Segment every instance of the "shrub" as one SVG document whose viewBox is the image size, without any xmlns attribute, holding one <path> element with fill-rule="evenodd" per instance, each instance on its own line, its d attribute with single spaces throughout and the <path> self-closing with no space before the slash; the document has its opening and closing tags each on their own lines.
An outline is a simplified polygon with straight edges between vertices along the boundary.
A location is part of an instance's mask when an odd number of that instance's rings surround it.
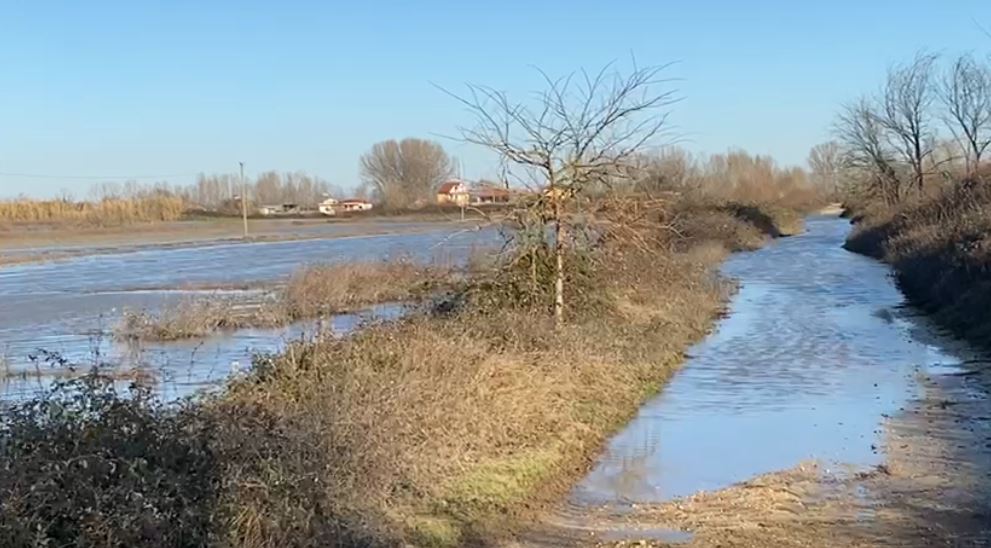
<svg viewBox="0 0 991 548">
<path fill-rule="evenodd" d="M 52 391 L 38 399 L 10 406 L 0 420 L 0 543 L 4 546 L 129 546 L 153 544 L 163 546 L 199 546 L 209 543 L 211 528 L 211 509 L 216 501 L 218 478 L 217 460 L 209 447 L 210 427 L 186 407 L 164 407 L 154 402 L 148 391 L 134 386 L 125 396 L 117 392 L 113 380 L 95 372 L 82 378 L 58 383 Z"/>
<path fill-rule="evenodd" d="M 899 283 L 913 302 L 934 313 L 937 320 L 959 333 L 985 343 L 991 335 L 991 322 L 983 312 L 991 303 L 991 188 L 985 183 L 977 181 L 962 181 L 943 189 L 933 196 L 918 198 L 893 208 L 870 204 L 861 208 L 856 227 L 846 243 L 847 249 L 883 259 L 892 265 Z"/>
</svg>

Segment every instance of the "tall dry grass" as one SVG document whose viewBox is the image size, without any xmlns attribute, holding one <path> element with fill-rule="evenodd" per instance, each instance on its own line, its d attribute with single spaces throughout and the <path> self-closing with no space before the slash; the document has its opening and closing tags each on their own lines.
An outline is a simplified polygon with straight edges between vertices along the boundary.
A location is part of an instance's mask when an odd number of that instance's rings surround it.
<svg viewBox="0 0 991 548">
<path fill-rule="evenodd" d="M 350 312 L 376 304 L 422 299 L 438 291 L 450 283 L 453 274 L 449 269 L 417 264 L 407 260 L 306 265 L 293 272 L 283 286 L 261 295 L 255 294 L 189 297 L 155 311 L 143 310 L 125 310 L 115 330 L 115 336 L 124 339 L 164 341 L 204 337 L 221 330 L 254 327 L 278 327 L 297 321 Z"/>
<path fill-rule="evenodd" d="M 724 302 L 727 288 L 710 273 L 712 253 L 643 257 L 641 264 L 616 267 L 597 289 L 605 292 L 598 305 L 573 317 L 565 329 L 556 332 L 549 316 L 523 308 L 467 308 L 446 316 L 425 316 L 365 330 L 350 338 L 297 347 L 258 368 L 257 375 L 232 387 L 227 402 L 260 407 L 277 416 L 304 418 L 313 434 L 311 452 L 326 456 L 321 503 L 350 528 L 375 530 L 385 539 L 456 545 L 505 525 L 491 520 L 519 514 L 526 504 L 547 500 L 567 486 L 612 430 L 622 424 L 677 366 L 683 349 L 703 335 Z M 265 529 L 233 530 L 236 539 L 256 538 L 256 546 L 283 535 L 282 523 L 269 519 L 273 508 L 293 508 L 294 499 L 264 499 L 242 509 Z"/>
<path fill-rule="evenodd" d="M 732 289 L 714 270 L 727 251 L 760 227 L 737 215 L 723 220 L 740 228 L 690 235 L 671 230 L 669 210 L 625 230 L 604 232 L 592 251 L 569 251 L 569 318 L 556 329 L 540 294 L 531 288 L 534 275 L 543 286 L 554 273 L 544 252 L 531 255 L 531 262 L 504 260 L 464 281 L 445 306 L 392 323 L 372 326 L 344 339 L 327 338 L 288 347 L 281 355 L 259 358 L 250 374 L 233 380 L 224 392 L 177 409 L 139 399 L 136 406 L 116 405 L 120 398 L 98 390 L 81 392 L 83 401 L 27 402 L 0 430 L 0 545 L 24 546 L 38 540 L 51 544 L 82 545 L 110 539 L 114 545 L 139 544 L 158 533 L 176 545 L 209 543 L 243 547 L 357 545 L 465 545 L 503 534 L 544 504 L 554 502 L 590 464 L 609 434 L 626 422 L 677 368 L 687 347 L 707 332 Z M 326 277 L 315 269 L 298 277 L 304 295 L 324 294 L 341 303 L 337 288 L 322 289 Z M 84 460 L 93 473 L 76 471 Z"/>
<path fill-rule="evenodd" d="M 346 531 L 374 531 L 377 539 L 398 543 L 410 541 L 420 545 L 461 545 L 501 533 L 539 505 L 555 500 L 586 467 L 608 435 L 631 416 L 645 399 L 658 390 L 680 362 L 683 350 L 706 333 L 732 289 L 714 271 L 729 247 L 762 229 L 737 215 L 726 220 L 737 228 L 714 234 L 679 235 L 658 223 L 638 227 L 639 234 L 605 238 L 593 257 L 569 257 L 569 282 L 569 321 L 559 330 L 530 290 L 531 276 L 549 280 L 554 269 L 518 260 L 470 280 L 453 307 L 435 315 L 418 316 L 361 331 L 352 337 L 299 345 L 259 364 L 254 375 L 233 385 L 223 400 L 228 405 L 258 407 L 273 415 L 305 422 L 310 435 L 306 453 L 320 455 L 322 498 L 303 502 L 287 493 L 283 498 L 240 498 L 247 528 L 232 523 L 232 538 L 257 547 L 284 536 L 299 523 L 292 516 L 305 515 L 316 505 L 327 510 Z M 272 463 L 280 476 L 292 468 L 290 463 Z"/>
<path fill-rule="evenodd" d="M 177 196 L 160 195 L 128 198 L 110 198 L 96 201 L 36 200 L 23 199 L 0 201 L 0 224 L 13 225 L 27 223 L 115 226 L 138 222 L 159 222 L 179 220 L 185 211 L 184 201 Z"/>
<path fill-rule="evenodd" d="M 655 192 L 674 192 L 690 203 L 757 207 L 765 211 L 809 213 L 830 201 L 832 190 L 814 184 L 806 171 L 800 168 L 779 166 L 772 158 L 736 150 L 724 154 L 694 155 L 677 148 L 665 150 L 654 156 L 644 158 L 638 185 L 642 189 Z"/>
</svg>

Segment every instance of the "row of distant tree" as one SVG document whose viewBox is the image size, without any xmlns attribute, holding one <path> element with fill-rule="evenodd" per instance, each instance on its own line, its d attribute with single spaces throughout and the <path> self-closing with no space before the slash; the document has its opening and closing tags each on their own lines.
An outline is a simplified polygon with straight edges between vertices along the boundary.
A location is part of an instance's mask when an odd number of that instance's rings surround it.
<svg viewBox="0 0 991 548">
<path fill-rule="evenodd" d="M 245 182 L 248 199 L 253 204 L 286 204 L 314 205 L 330 197 L 337 198 L 352 197 L 369 198 L 387 207 L 403 208 L 434 201 L 437 188 L 454 174 L 454 162 L 439 143 L 422 139 L 409 138 L 399 141 L 391 140 L 378 143 L 360 158 L 362 184 L 347 196 L 342 188 L 323 179 L 304 172 L 285 172 L 269 171 Z M 156 195 L 179 196 L 195 207 L 219 211 L 238 207 L 242 190 L 239 174 L 201 174 L 194 183 L 183 185 L 164 183 L 145 184 L 132 181 L 121 183 L 100 183 L 91 188 L 91 198 L 98 200 L 143 198 Z"/>
<path fill-rule="evenodd" d="M 918 53 L 912 61 L 890 67 L 879 91 L 859 98 L 844 105 L 835 125 L 836 142 L 820 146 L 814 153 L 813 161 L 842 173 L 844 180 L 856 183 L 859 188 L 891 204 L 896 203 L 908 196 L 925 192 L 927 186 L 954 178 L 978 176 L 991 146 L 991 63 L 967 54 L 946 60 L 934 54 Z"/>
</svg>

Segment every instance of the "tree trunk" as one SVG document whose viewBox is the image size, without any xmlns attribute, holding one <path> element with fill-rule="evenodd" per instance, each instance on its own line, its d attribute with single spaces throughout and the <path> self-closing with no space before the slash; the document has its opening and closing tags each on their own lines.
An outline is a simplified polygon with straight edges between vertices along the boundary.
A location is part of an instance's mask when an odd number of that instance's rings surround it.
<svg viewBox="0 0 991 548">
<path fill-rule="evenodd" d="M 555 202 L 555 286 L 554 317 L 555 323 L 555 327 L 560 328 L 563 324 L 564 300 L 564 263 L 563 259 L 564 243 L 564 238 L 560 216 L 559 205 Z"/>
<path fill-rule="evenodd" d="M 553 171 L 550 171 L 549 184 L 548 186 L 552 203 L 552 211 L 554 220 L 555 236 L 554 247 L 555 269 L 554 289 L 555 293 L 553 313 L 554 317 L 555 328 L 563 327 L 564 297 L 564 263 L 563 259 L 564 245 L 564 237 L 562 224 L 560 200 Z"/>
</svg>

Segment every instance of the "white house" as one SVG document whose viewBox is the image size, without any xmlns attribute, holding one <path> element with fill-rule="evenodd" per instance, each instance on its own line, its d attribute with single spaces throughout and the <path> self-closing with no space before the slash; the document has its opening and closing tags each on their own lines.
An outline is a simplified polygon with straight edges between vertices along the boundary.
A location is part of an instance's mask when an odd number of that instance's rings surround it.
<svg viewBox="0 0 991 548">
<path fill-rule="evenodd" d="M 367 211 L 373 209 L 373 204 L 367 200 L 357 199 L 350 199 L 339 202 L 339 208 L 346 212 L 354 212 Z"/>
<path fill-rule="evenodd" d="M 321 202 L 318 206 L 318 211 L 322 214 L 326 216 L 332 216 L 336 215 L 336 209 L 339 203 L 337 199 L 331 198 L 327 198 Z"/>
</svg>

